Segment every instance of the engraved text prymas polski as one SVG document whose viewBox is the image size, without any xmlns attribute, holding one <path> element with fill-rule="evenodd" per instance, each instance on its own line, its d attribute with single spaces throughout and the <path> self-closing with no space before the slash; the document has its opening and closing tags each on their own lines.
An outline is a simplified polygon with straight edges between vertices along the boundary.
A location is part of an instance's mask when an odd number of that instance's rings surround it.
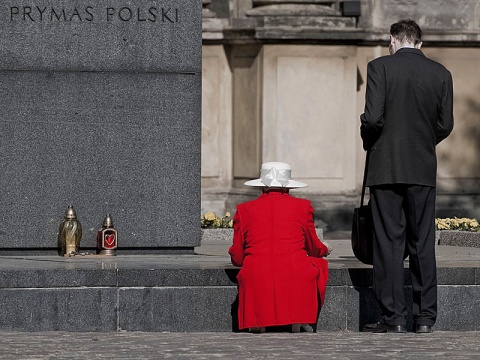
<svg viewBox="0 0 480 360">
<path fill-rule="evenodd" d="M 96 8 L 92 6 L 88 6 L 80 8 L 53 7 L 43 6 L 10 6 L 10 21 L 41 22 L 57 22 L 61 21 L 70 22 L 92 22 L 97 20 L 109 22 L 115 22 L 174 23 L 178 23 L 180 19 L 179 9 L 170 7 L 150 7 L 146 8 L 121 6 L 123 7 L 114 7 Z"/>
</svg>

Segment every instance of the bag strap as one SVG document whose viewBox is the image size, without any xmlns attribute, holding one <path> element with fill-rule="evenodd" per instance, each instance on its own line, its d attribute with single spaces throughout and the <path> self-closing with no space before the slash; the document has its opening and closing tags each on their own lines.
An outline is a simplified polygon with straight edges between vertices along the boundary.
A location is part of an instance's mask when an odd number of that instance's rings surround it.
<svg viewBox="0 0 480 360">
<path fill-rule="evenodd" d="M 364 173 L 362 188 L 361 201 L 360 207 L 361 206 L 363 206 L 364 202 L 365 193 L 366 187 L 367 174 L 368 170 L 368 166 L 370 151 L 367 151 L 366 153 L 366 157 Z"/>
</svg>

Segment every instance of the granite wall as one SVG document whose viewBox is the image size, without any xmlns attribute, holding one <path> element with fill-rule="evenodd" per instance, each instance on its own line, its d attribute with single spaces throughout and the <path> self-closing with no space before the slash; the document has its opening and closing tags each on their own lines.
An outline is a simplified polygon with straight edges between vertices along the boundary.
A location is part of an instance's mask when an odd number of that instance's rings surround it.
<svg viewBox="0 0 480 360">
<path fill-rule="evenodd" d="M 7 0 L 0 7 L 0 97 L 2 105 L 0 113 L 0 210 L 0 254 L 54 252 L 57 246 L 57 232 L 67 206 L 73 205 L 83 226 L 82 249 L 94 248 L 96 233 L 106 213 L 110 213 L 119 232 L 119 253 L 190 252 L 199 244 L 201 120 L 201 30 L 202 0 L 123 1 L 101 0 L 93 2 L 82 0 L 35 0 L 31 2 Z"/>
<path fill-rule="evenodd" d="M 176 332 L 226 332 L 238 330 L 236 321 L 237 307 L 237 288 L 234 282 L 239 269 L 227 268 L 191 268 L 177 264 L 173 267 L 149 263 L 147 268 L 127 268 L 120 263 L 117 268 L 109 268 L 106 262 L 103 269 L 96 267 L 92 268 L 92 264 L 78 266 L 72 265 L 73 269 L 60 269 L 63 264 L 43 262 L 39 269 L 32 260 L 27 260 L 34 269 L 27 268 L 20 270 L 13 268 L 0 270 L 0 301 L 4 304 L 0 311 L 0 331 L 63 331 L 98 332 L 140 331 L 155 332 L 167 331 Z M 325 305 L 320 314 L 317 331 L 359 331 L 365 324 L 375 322 L 380 311 L 371 288 L 371 268 L 330 268 Z M 480 331 L 478 299 L 480 294 L 479 269 L 474 267 L 438 269 L 438 291 L 439 313 L 435 331 Z M 407 329 L 412 330 L 412 290 L 406 269 Z"/>
</svg>

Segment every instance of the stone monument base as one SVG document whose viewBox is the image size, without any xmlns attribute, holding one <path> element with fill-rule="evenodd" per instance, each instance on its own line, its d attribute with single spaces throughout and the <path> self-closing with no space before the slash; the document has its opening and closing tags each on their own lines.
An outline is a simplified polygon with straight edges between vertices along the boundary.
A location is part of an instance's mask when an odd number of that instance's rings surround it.
<svg viewBox="0 0 480 360">
<path fill-rule="evenodd" d="M 0 331 L 28 331 L 115 332 L 126 331 L 169 332 L 227 332 L 236 330 L 236 275 L 239 270 L 231 265 L 227 256 L 203 255 L 165 255 L 97 257 L 3 257 L 0 262 Z M 350 256 L 340 256 L 329 262 L 330 269 L 326 300 L 318 321 L 318 331 L 359 331 L 365 324 L 377 321 L 378 310 L 371 287 L 372 267 L 361 264 Z M 439 318 L 434 330 L 447 331 L 480 331 L 480 310 L 475 300 L 480 296 L 479 265 L 452 262 L 448 267 L 438 268 L 438 282 Z M 407 280 L 406 290 L 409 315 L 411 319 L 412 299 L 411 286 Z M 334 244 L 337 254 L 342 246 Z M 411 320 L 406 325 L 411 332 L 412 326 Z"/>
</svg>

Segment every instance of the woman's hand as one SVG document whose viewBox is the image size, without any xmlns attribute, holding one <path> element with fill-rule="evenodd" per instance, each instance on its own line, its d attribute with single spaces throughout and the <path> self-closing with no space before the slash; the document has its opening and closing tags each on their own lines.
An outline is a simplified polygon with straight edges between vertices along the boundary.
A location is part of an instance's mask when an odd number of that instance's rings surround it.
<svg viewBox="0 0 480 360">
<path fill-rule="evenodd" d="M 333 249 L 327 242 L 323 242 L 323 244 L 327 247 L 328 251 L 326 256 L 330 255 L 330 254 L 333 250 Z"/>
</svg>

